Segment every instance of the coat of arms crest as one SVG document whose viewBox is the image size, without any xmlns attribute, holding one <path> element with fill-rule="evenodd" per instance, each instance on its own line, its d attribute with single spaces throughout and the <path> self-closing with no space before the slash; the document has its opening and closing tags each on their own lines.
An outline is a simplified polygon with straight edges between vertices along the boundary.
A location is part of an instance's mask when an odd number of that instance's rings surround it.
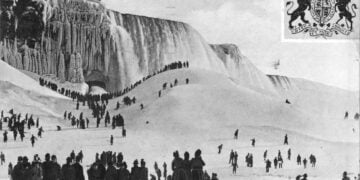
<svg viewBox="0 0 360 180">
<path fill-rule="evenodd" d="M 286 6 L 287 14 L 289 17 L 288 28 L 292 34 L 304 33 L 308 33 L 312 36 L 319 37 L 331 37 L 335 35 L 341 34 L 346 36 L 350 35 L 353 31 L 353 20 L 357 15 L 356 11 L 358 6 L 350 0 L 297 0 L 295 3 L 295 0 L 291 0 L 286 2 Z M 295 25 L 296 21 L 299 23 Z"/>
</svg>

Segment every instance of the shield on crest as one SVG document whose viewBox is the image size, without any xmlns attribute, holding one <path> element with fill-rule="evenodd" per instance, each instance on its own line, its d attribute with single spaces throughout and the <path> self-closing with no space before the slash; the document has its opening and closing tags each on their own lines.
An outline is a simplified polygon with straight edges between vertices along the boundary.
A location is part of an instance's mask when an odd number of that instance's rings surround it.
<svg viewBox="0 0 360 180">
<path fill-rule="evenodd" d="M 325 24 L 326 23 L 331 19 L 332 19 L 335 13 L 335 0 L 311 0 L 311 9 L 310 11 L 312 16 L 315 21 L 321 24 Z"/>
</svg>

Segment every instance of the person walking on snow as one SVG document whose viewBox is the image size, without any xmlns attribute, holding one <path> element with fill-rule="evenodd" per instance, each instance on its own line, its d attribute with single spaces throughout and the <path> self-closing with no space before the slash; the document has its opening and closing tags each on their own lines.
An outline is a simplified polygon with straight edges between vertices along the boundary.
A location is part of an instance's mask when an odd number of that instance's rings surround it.
<svg viewBox="0 0 360 180">
<path fill-rule="evenodd" d="M 254 137 L 252 140 L 251 138 L 251 144 L 254 148 L 255 147 L 255 143 L 256 141 Z"/>
<path fill-rule="evenodd" d="M 277 157 L 275 157 L 274 160 L 274 168 L 277 169 L 278 161 Z"/>
<path fill-rule="evenodd" d="M 111 135 L 110 140 L 110 144 L 113 145 L 113 139 L 114 141 L 113 135 Z"/>
<path fill-rule="evenodd" d="M 218 154 L 220 154 L 223 146 L 223 144 L 222 144 L 218 146 Z"/>
<path fill-rule="evenodd" d="M 303 160 L 304 169 L 306 169 L 307 161 L 307 159 L 305 157 Z"/>
<path fill-rule="evenodd" d="M 266 160 L 266 173 L 269 173 L 269 169 L 271 168 L 271 162 L 268 158 L 268 160 Z"/>
<path fill-rule="evenodd" d="M 30 139 L 31 141 L 32 147 L 34 147 L 35 141 L 36 140 L 38 139 L 33 135 L 32 135 Z"/>
<path fill-rule="evenodd" d="M 301 165 L 301 157 L 298 153 L 297 160 L 297 165 Z"/>
<path fill-rule="evenodd" d="M 6 130 L 3 134 L 3 139 L 4 143 L 7 143 L 8 137 L 7 136 L 8 132 Z"/>
<path fill-rule="evenodd" d="M 42 134 L 44 131 L 42 127 L 41 126 L 38 130 L 38 137 L 42 138 Z"/>
<path fill-rule="evenodd" d="M 233 164 L 232 163 L 234 159 L 234 152 L 232 149 L 230 153 L 229 164 Z"/>
<path fill-rule="evenodd" d="M 264 161 L 266 161 L 267 155 L 267 151 L 266 149 L 263 155 Z"/>
<path fill-rule="evenodd" d="M 288 145 L 288 138 L 287 133 L 284 138 L 284 145 Z"/>
<path fill-rule="evenodd" d="M 289 148 L 287 152 L 288 156 L 288 160 L 291 160 L 291 149 Z"/>
<path fill-rule="evenodd" d="M 232 165 L 233 170 L 233 174 L 236 174 L 236 169 L 237 171 L 238 166 L 237 162 L 233 162 Z"/>
<path fill-rule="evenodd" d="M 234 134 L 234 139 L 238 139 L 238 134 L 239 130 L 237 129 Z"/>
</svg>

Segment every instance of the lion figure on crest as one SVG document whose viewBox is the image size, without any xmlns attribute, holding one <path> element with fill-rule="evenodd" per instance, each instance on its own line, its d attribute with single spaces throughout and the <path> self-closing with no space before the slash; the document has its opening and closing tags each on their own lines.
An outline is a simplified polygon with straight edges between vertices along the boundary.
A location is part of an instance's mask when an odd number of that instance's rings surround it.
<svg viewBox="0 0 360 180">
<path fill-rule="evenodd" d="M 300 17 L 303 22 L 305 23 L 309 23 L 309 21 L 305 19 L 305 11 L 311 9 L 311 0 L 297 0 L 298 5 L 297 9 L 296 9 L 291 13 L 288 12 L 293 8 L 294 4 L 294 2 L 292 1 L 288 1 L 286 4 L 287 8 L 290 4 L 292 6 L 288 9 L 287 14 L 291 16 L 290 19 L 289 23 L 289 27 L 291 30 L 294 26 L 291 24 Z"/>
</svg>

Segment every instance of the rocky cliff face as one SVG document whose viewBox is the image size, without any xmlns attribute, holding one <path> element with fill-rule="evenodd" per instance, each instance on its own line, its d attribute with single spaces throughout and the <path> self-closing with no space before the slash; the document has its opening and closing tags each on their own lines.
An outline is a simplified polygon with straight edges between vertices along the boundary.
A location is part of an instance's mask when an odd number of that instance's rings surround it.
<svg viewBox="0 0 360 180">
<path fill-rule="evenodd" d="M 106 9 L 102 4 L 95 1 L 75 0 L 51 0 L 47 1 L 36 1 L 34 9 L 41 10 L 41 13 L 34 12 L 28 13 L 27 17 L 17 16 L 9 10 L 2 11 L 14 14 L 15 18 L 7 18 L 10 25 L 19 21 L 10 21 L 10 19 L 19 19 L 26 23 L 26 19 L 37 18 L 42 20 L 39 26 L 43 26 L 40 34 L 30 35 L 17 35 L 13 37 L 9 34 L 2 32 L 4 39 L 0 45 L 0 58 L 15 67 L 40 74 L 55 74 L 62 81 L 67 81 L 75 83 L 90 82 L 103 82 L 107 91 L 114 91 L 123 89 L 144 76 L 154 73 L 165 65 L 177 61 L 189 61 L 190 67 L 207 69 L 228 75 L 242 83 L 252 84 L 261 88 L 266 88 L 270 82 L 264 75 L 243 56 L 235 45 L 214 45 L 210 47 L 198 32 L 188 25 L 184 23 L 167 20 L 120 13 Z M 21 31 L 28 26 L 23 25 Z"/>
</svg>

